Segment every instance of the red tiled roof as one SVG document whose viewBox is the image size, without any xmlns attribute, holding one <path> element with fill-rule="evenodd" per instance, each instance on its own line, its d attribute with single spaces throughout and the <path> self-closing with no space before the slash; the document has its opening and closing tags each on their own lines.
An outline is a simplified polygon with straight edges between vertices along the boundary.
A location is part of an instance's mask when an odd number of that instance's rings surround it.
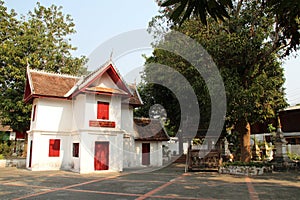
<svg viewBox="0 0 300 200">
<path fill-rule="evenodd" d="M 62 97 L 76 84 L 79 79 L 79 77 L 49 73 L 38 71 L 31 70 L 30 72 L 31 80 L 32 80 L 33 94 L 36 95 L 45 96 Z"/>
<path fill-rule="evenodd" d="M 169 140 L 169 136 L 167 134 L 160 121 L 156 119 L 142 118 L 135 118 L 134 121 L 134 128 L 137 133 L 138 136 L 134 139 L 136 140 L 145 141 L 167 141 Z"/>
</svg>

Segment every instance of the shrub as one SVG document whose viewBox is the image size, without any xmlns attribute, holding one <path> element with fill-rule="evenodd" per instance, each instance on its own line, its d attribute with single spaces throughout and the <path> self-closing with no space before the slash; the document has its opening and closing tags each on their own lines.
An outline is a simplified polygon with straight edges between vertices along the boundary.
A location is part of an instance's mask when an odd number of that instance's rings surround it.
<svg viewBox="0 0 300 200">
<path fill-rule="evenodd" d="M 6 157 L 11 157 L 12 155 L 12 149 L 10 145 L 6 142 L 2 142 L 4 143 L 0 143 L 0 153 L 3 157 L 8 158 Z"/>
<path fill-rule="evenodd" d="M 300 155 L 295 153 L 292 153 L 288 152 L 287 154 L 290 159 L 293 160 L 299 160 L 300 162 Z"/>
</svg>

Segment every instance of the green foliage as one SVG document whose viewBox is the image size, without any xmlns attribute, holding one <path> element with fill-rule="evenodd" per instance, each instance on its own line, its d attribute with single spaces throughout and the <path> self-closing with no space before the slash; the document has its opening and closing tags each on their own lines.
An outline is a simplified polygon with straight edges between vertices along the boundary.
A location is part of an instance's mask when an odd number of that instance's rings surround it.
<svg viewBox="0 0 300 200">
<path fill-rule="evenodd" d="M 6 142 L 2 142 L 1 144 L 0 142 L 0 154 L 5 158 L 11 157 L 13 152 L 12 150 L 12 146 L 11 143 Z"/>
<path fill-rule="evenodd" d="M 212 57 L 220 72 L 225 86 L 227 101 L 227 105 L 226 124 L 227 128 L 235 126 L 235 128 L 241 127 L 238 134 L 231 134 L 232 140 L 235 156 L 239 157 L 239 151 L 243 151 L 241 158 L 247 160 L 250 154 L 249 150 L 245 148 L 240 148 L 250 145 L 243 142 L 250 142 L 250 138 L 243 137 L 247 133 L 246 125 L 251 125 L 257 122 L 263 122 L 267 119 L 274 118 L 279 110 L 287 106 L 283 85 L 285 80 L 282 66 L 279 58 L 283 56 L 287 46 L 278 46 L 279 39 L 273 35 L 280 34 L 274 28 L 276 19 L 269 9 L 263 6 L 261 1 L 240 1 L 241 4 L 233 7 L 230 11 L 230 18 L 223 22 L 217 21 L 211 17 L 207 17 L 207 25 L 203 26 L 203 22 L 196 17 L 185 21 L 179 25 L 176 23 L 170 25 L 170 29 L 181 32 L 195 40 L 204 47 Z M 206 128 L 210 121 L 210 110 L 211 104 L 205 83 L 202 78 L 192 66 L 182 58 L 157 48 L 153 51 L 153 56 L 147 59 L 147 63 L 158 63 L 169 66 L 176 70 L 189 80 L 197 96 L 201 115 L 200 127 Z M 178 117 L 180 114 L 178 107 L 166 90 L 154 85 L 150 85 L 148 89 L 153 102 L 158 99 L 170 108 L 167 113 L 171 123 L 174 122 L 174 128 L 179 121 Z M 162 24 L 160 21 L 164 18 L 153 18 L 149 30 L 156 34 L 156 38 L 160 39 L 161 43 L 166 40 L 158 34 L 163 34 L 166 29 L 156 28 Z M 145 74 L 145 83 L 149 77 L 165 78 L 170 81 L 174 81 L 173 77 L 162 77 L 163 72 L 153 72 L 150 67 L 146 67 Z M 202 58 L 196 57 L 194 52 L 188 52 L 189 56 L 194 62 L 201 63 Z M 163 17 L 173 20 L 167 11 Z M 171 45 L 178 45 L 184 47 L 185 44 L 179 42 Z M 159 47 L 160 42 L 156 42 L 155 47 Z M 173 4 L 176 1 L 166 1 Z"/>
<path fill-rule="evenodd" d="M 273 133 L 276 129 L 273 125 L 274 124 L 268 124 L 268 131 L 269 133 Z"/>
<path fill-rule="evenodd" d="M 0 112 L 2 124 L 11 126 L 15 131 L 24 131 L 29 129 L 31 106 L 23 104 L 23 96 L 26 77 L 26 67 L 54 72 L 72 74 L 76 74 L 80 71 L 85 71 L 81 69 L 86 60 L 86 57 L 77 58 L 72 56 L 71 52 L 77 49 L 70 44 L 70 38 L 67 36 L 75 33 L 74 24 L 70 16 L 62 13 L 62 8 L 54 5 L 47 8 L 38 3 L 34 10 L 29 12 L 27 16 L 23 16 L 18 20 L 17 15 L 13 10 L 8 12 L 2 0 L 0 3 L 0 13 L 1 17 L 0 26 L 0 37 L 1 41 L 0 48 L 0 58 L 1 62 L 0 75 Z"/>
<path fill-rule="evenodd" d="M 233 8 L 233 3 L 229 0 L 224 0 L 220 1 L 214 0 L 200 0 L 202 1 L 196 0 L 167 0 L 162 3 L 161 4 L 162 7 L 167 7 L 172 8 L 172 11 L 170 15 L 170 19 L 181 24 L 186 20 L 192 16 L 194 16 L 199 17 L 202 23 L 206 25 L 207 23 L 207 17 L 208 13 L 212 18 L 216 19 L 214 20 L 220 19 L 224 21 L 224 18 L 229 18 L 229 15 L 227 11 L 227 8 Z"/>
<path fill-rule="evenodd" d="M 4 159 L 6 158 L 2 155 L 4 154 L 0 154 L 0 160 L 3 159 Z"/>
<path fill-rule="evenodd" d="M 300 161 L 300 155 L 295 153 L 288 152 L 287 154 L 288 156 L 291 160 L 295 160 Z"/>
<path fill-rule="evenodd" d="M 241 9 L 247 4 L 257 2 L 259 5 L 258 9 L 263 10 L 263 12 L 271 18 L 275 19 L 273 36 L 274 40 L 273 47 L 278 48 L 285 48 L 285 56 L 290 54 L 293 50 L 296 51 L 300 43 L 300 0 L 262 0 L 258 1 L 230 0 L 218 0 L 220 1 L 212 0 L 164 0 L 166 1 L 157 0 L 159 6 L 165 7 L 164 12 L 168 17 L 171 20 L 175 23 L 182 24 L 190 18 L 198 18 L 203 24 L 207 25 L 207 21 L 211 17 L 215 20 L 219 19 L 223 21 L 227 18 L 231 19 L 237 17 Z M 231 12 L 235 12 L 234 16 Z M 248 19 L 250 24 L 251 20 Z"/>
<path fill-rule="evenodd" d="M 225 85 L 227 100 L 227 108 L 226 123 L 227 127 L 234 126 L 241 118 L 251 124 L 264 121 L 269 118 L 273 118 L 280 109 L 284 108 L 287 104 L 284 97 L 284 76 L 279 57 L 281 53 L 280 48 L 274 51 L 271 39 L 273 34 L 274 19 L 265 13 L 265 9 L 257 2 L 246 3 L 238 10 L 232 9 L 230 20 L 223 23 L 219 23 L 208 17 L 208 26 L 203 26 L 201 21 L 192 19 L 186 21 L 180 26 L 173 25 L 170 29 L 178 31 L 192 38 L 198 42 L 206 49 L 213 59 L 219 69 Z M 147 63 L 158 63 L 169 66 L 176 70 L 188 80 L 197 95 L 201 117 L 200 125 L 204 128 L 208 126 L 210 119 L 210 100 L 205 82 L 194 67 L 182 58 L 172 53 L 156 48 L 152 56 L 147 59 Z M 151 107 L 147 104 L 160 103 L 167 108 L 168 117 L 172 126 L 178 127 L 180 112 L 178 104 L 174 99 L 174 95 L 167 89 L 156 85 L 150 84 L 141 87 L 141 91 L 146 88 L 147 97 L 145 102 L 146 106 Z M 174 78 L 166 76 L 164 71 L 153 71 L 150 65 L 145 68 L 144 80 L 146 85 L 148 80 L 154 77 L 168 81 L 173 82 L 175 86 Z M 194 52 L 189 52 L 190 56 L 194 62 L 201 63 L 203 58 L 193 57 Z M 163 44 L 166 45 L 174 45 L 183 46 L 188 44 L 182 44 L 179 42 L 174 44 Z M 150 30 L 161 30 L 156 27 L 150 27 Z M 160 26 L 160 24 L 153 22 L 152 26 Z M 159 41 L 155 47 L 159 47 Z M 179 83 L 177 87 L 183 87 Z"/>
</svg>

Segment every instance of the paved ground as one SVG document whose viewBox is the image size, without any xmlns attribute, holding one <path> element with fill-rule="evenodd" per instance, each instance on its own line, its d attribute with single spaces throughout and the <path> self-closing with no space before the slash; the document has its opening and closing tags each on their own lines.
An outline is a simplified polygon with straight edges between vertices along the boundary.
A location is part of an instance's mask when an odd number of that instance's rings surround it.
<svg viewBox="0 0 300 200">
<path fill-rule="evenodd" d="M 84 175 L 71 172 L 61 171 L 34 172 L 23 169 L 9 168 L 0 168 L 0 199 L 53 199 L 57 200 L 64 199 L 103 199 L 107 200 L 112 199 L 178 199 L 252 199 L 300 199 L 300 172 L 280 172 L 266 174 L 261 176 L 251 177 L 227 175 L 222 175 L 215 172 L 194 172 L 184 173 L 184 167 L 178 163 L 165 168 L 149 172 L 132 170 L 119 173 L 108 173 L 88 174 Z"/>
</svg>

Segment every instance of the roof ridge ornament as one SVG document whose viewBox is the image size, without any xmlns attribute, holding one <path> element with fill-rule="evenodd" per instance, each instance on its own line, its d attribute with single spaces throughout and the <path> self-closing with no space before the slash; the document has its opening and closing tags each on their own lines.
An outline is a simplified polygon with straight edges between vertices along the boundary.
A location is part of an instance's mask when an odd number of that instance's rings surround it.
<svg viewBox="0 0 300 200">
<path fill-rule="evenodd" d="M 44 70 L 36 69 L 30 69 L 28 66 L 28 69 L 32 72 L 34 72 L 44 74 L 59 76 L 63 77 L 76 78 L 80 78 L 79 76 L 71 75 L 72 74 L 67 74 L 56 72 L 52 72 Z"/>
<path fill-rule="evenodd" d="M 113 53 L 114 50 L 112 48 L 112 52 L 111 50 L 109 61 L 112 62 L 112 58 L 114 51 Z"/>
</svg>

